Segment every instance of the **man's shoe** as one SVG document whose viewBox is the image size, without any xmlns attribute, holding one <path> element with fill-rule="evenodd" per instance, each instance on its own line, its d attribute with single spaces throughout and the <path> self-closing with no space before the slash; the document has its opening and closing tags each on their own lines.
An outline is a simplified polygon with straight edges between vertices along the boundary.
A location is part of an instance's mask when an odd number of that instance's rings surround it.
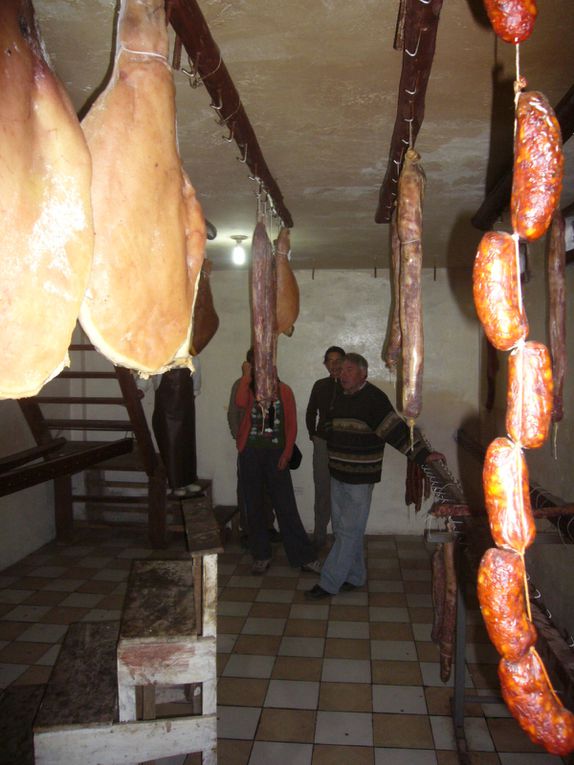
<svg viewBox="0 0 574 765">
<path fill-rule="evenodd" d="M 265 573 L 269 569 L 271 560 L 269 559 L 254 560 L 251 570 L 251 573 L 255 575 L 261 575 Z"/>
<path fill-rule="evenodd" d="M 273 525 L 268 531 L 269 539 L 271 543 L 278 543 L 282 542 L 282 536 L 280 532 Z"/>
<path fill-rule="evenodd" d="M 317 559 L 301 565 L 301 571 L 313 573 L 319 575 L 321 572 L 321 562 Z"/>
<path fill-rule="evenodd" d="M 315 585 L 314 587 L 304 593 L 305 599 L 310 600 L 318 600 L 332 597 L 332 594 L 325 590 L 319 585 Z"/>
<path fill-rule="evenodd" d="M 351 583 L 346 581 L 341 586 L 340 591 L 346 592 L 350 592 L 355 590 L 359 588 L 359 585 L 355 585 Z"/>
</svg>

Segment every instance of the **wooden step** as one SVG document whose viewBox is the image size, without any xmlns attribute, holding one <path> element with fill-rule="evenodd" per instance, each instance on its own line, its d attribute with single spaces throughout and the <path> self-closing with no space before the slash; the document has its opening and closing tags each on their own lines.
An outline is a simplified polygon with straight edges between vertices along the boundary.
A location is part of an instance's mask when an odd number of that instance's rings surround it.
<svg viewBox="0 0 574 765">
<path fill-rule="evenodd" d="M 113 495 L 74 494 L 72 498 L 74 502 L 82 502 L 91 504 L 124 505 L 137 505 L 147 507 L 148 498 L 147 493 L 139 496 Z"/>
<path fill-rule="evenodd" d="M 46 426 L 50 429 L 63 430 L 77 430 L 112 431 L 133 432 L 133 423 L 129 420 L 114 420 L 52 419 L 45 419 Z"/>
<path fill-rule="evenodd" d="M 117 405 L 126 406 L 124 399 L 119 397 L 77 396 L 65 396 L 36 396 L 35 401 L 40 404 L 62 404 L 79 405 L 83 404 L 102 405 Z"/>
<path fill-rule="evenodd" d="M 68 379 L 113 379 L 117 380 L 117 376 L 115 372 L 89 371 L 64 371 L 59 374 L 57 379 L 63 378 Z"/>
<path fill-rule="evenodd" d="M 116 647 L 119 631 L 119 622 L 82 622 L 70 625 L 54 667 L 41 705 L 34 724 L 34 735 L 49 728 L 76 725 L 110 725 L 117 717 L 117 684 Z"/>
</svg>

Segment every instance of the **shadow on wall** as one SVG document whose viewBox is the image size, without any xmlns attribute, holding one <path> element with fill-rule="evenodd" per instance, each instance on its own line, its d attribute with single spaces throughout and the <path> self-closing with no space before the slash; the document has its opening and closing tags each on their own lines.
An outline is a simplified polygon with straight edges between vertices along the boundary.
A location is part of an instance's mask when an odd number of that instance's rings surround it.
<svg viewBox="0 0 574 765">
<path fill-rule="evenodd" d="M 447 246 L 447 274 L 450 288 L 461 313 L 467 319 L 478 323 L 474 306 L 472 294 L 472 270 L 476 252 L 482 233 L 472 226 L 469 213 L 463 213 L 457 219 L 451 231 Z M 468 265 L 468 270 L 460 267 L 461 261 Z M 468 275 L 460 279 L 460 271 Z M 461 259 L 461 252 L 465 253 L 465 259 Z"/>
</svg>

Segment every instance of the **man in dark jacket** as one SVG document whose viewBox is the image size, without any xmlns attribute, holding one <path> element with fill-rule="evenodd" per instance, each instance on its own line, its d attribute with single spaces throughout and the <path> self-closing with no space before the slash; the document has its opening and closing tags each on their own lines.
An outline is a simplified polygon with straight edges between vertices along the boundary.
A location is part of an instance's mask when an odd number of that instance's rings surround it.
<svg viewBox="0 0 574 765">
<path fill-rule="evenodd" d="M 352 590 L 363 585 L 367 579 L 363 548 L 363 539 L 367 524 L 374 484 L 380 481 L 384 448 L 387 442 L 419 464 L 445 458 L 440 453 L 429 451 L 416 433 L 411 447 L 409 430 L 403 419 L 397 414 L 385 393 L 367 381 L 368 369 L 367 361 L 360 354 L 350 353 L 344 357 L 339 381 L 342 389 L 335 399 L 326 425 L 329 466 L 331 478 L 332 524 L 336 540 L 323 565 L 319 584 L 305 593 L 307 599 L 319 599 L 329 597 L 342 590 Z"/>
<path fill-rule="evenodd" d="M 327 527 L 331 517 L 330 480 L 325 425 L 330 407 L 334 401 L 336 393 L 339 388 L 338 381 L 342 361 L 345 355 L 344 350 L 337 346 L 330 346 L 324 354 L 324 364 L 330 376 L 317 380 L 313 385 L 306 411 L 306 424 L 310 439 L 313 443 L 313 474 L 315 494 L 314 499 L 314 540 L 317 550 L 322 549 L 326 543 Z"/>
</svg>

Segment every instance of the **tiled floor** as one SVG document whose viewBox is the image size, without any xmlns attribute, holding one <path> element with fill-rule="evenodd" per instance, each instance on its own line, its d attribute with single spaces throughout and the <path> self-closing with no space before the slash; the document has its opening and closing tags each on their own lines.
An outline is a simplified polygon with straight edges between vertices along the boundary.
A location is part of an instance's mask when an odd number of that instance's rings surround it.
<svg viewBox="0 0 574 765">
<path fill-rule="evenodd" d="M 318 578 L 289 568 L 281 547 L 275 547 L 273 565 L 263 577 L 251 576 L 249 555 L 230 543 L 219 560 L 220 592 L 218 630 L 219 688 L 219 765 L 455 765 L 457 758 L 449 709 L 451 690 L 440 682 L 437 649 L 430 640 L 431 612 L 429 553 L 420 537 L 369 537 L 367 544 L 369 580 L 366 588 L 313 604 L 304 600 L 304 593 Z M 46 683 L 69 622 L 118 619 L 131 559 L 170 556 L 148 550 L 144 537 L 134 532 L 88 532 L 74 545 L 50 544 L 0 574 L 0 686 Z M 532 745 L 502 705 L 467 704 L 466 729 L 471 765 L 551 765 L 562 762 Z M 496 656 L 487 638 L 474 605 L 468 611 L 467 685 L 483 696 L 496 688 Z M 170 551 L 183 551 L 183 540 L 175 539 Z"/>
</svg>

